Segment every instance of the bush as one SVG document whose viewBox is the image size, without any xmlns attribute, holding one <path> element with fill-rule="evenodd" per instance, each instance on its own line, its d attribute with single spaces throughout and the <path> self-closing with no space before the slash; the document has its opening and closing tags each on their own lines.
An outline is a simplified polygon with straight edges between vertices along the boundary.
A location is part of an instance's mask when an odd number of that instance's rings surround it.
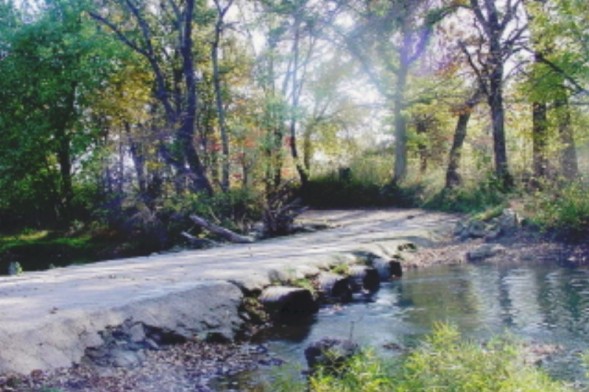
<svg viewBox="0 0 589 392">
<path fill-rule="evenodd" d="M 584 239 L 589 231 L 589 187 L 581 182 L 575 182 L 560 188 L 555 187 L 549 188 L 536 192 L 527 203 L 526 208 L 530 216 L 531 221 L 544 230 L 554 230 L 563 235 L 575 239 Z"/>
<path fill-rule="evenodd" d="M 478 392 L 485 391 L 554 392 L 570 390 L 562 383 L 551 379 L 541 370 L 524 362 L 521 347 L 505 338 L 497 338 L 484 345 L 462 339 L 456 328 L 445 324 L 438 324 L 434 330 L 416 350 L 396 363 L 392 361 L 383 361 L 368 353 L 361 354 L 350 361 L 344 373 L 338 375 L 325 371 L 320 371 L 309 378 L 309 391 L 322 392 L 431 391 L 449 391 Z M 292 386 L 276 391 L 298 390 Z"/>
<path fill-rule="evenodd" d="M 472 185 L 465 185 L 459 188 L 449 189 L 445 188 L 424 203 L 425 208 L 441 210 L 448 212 L 471 213 L 478 213 L 486 210 L 505 207 L 510 193 L 504 189 L 500 182 L 494 176 L 489 176 L 483 180 Z"/>
<path fill-rule="evenodd" d="M 420 204 L 420 194 L 423 188 L 418 184 L 407 186 L 400 186 L 372 181 L 370 177 L 359 178 L 352 172 L 347 173 L 346 168 L 337 173 L 333 173 L 312 179 L 303 190 L 302 196 L 305 204 L 317 208 L 344 208 L 367 207 L 414 207 Z"/>
</svg>

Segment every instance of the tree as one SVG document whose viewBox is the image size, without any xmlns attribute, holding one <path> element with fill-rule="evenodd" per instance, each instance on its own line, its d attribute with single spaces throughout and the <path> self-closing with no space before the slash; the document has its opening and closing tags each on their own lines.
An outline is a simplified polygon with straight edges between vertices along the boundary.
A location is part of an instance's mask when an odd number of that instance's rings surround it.
<svg viewBox="0 0 589 392">
<path fill-rule="evenodd" d="M 505 67 L 506 61 L 518 51 L 527 30 L 527 25 L 523 19 L 522 0 L 509 0 L 500 4 L 492 0 L 469 0 L 469 8 L 473 12 L 478 33 L 478 39 L 474 39 L 474 54 L 465 42 L 462 42 L 462 49 L 468 59 L 469 63 L 476 75 L 486 97 L 491 113 L 494 147 L 495 174 L 504 186 L 510 187 L 513 183 L 513 179 L 509 171 L 505 134 L 504 89 Z"/>
<path fill-rule="evenodd" d="M 92 12 L 91 16 L 114 32 L 117 38 L 147 61 L 154 75 L 155 85 L 155 96 L 163 108 L 167 126 L 171 129 L 175 129 L 174 140 L 180 147 L 176 153 L 164 139 L 160 141 L 160 152 L 166 161 L 175 168 L 178 174 L 190 180 L 195 191 L 212 194 L 213 190 L 200 156 L 194 144 L 196 114 L 198 106 L 197 83 L 197 71 L 195 67 L 193 32 L 195 24 L 196 0 L 177 1 L 171 0 L 157 4 L 135 0 L 104 0 L 103 6 L 100 12 Z"/>
<path fill-rule="evenodd" d="M 29 23 L 15 24 L 9 39 L 7 56 L 0 64 L 3 74 L 11 76 L 3 82 L 0 100 L 5 110 L 0 117 L 4 139 L 11 142 L 4 147 L 13 150 L 1 155 L 11 159 L 4 161 L 5 181 L 12 181 L 15 186 L 28 188 L 34 196 L 37 192 L 46 194 L 39 200 L 50 198 L 51 210 L 55 211 L 54 221 L 66 222 L 72 218 L 72 204 L 74 197 L 74 167 L 81 165 L 84 156 L 88 155 L 97 139 L 97 135 L 93 128 L 84 126 L 84 111 L 89 108 L 94 93 L 112 70 L 113 49 L 104 35 L 99 34 L 84 16 L 86 3 L 66 0 L 49 0 L 40 5 L 42 13 Z"/>
<path fill-rule="evenodd" d="M 353 30 L 345 35 L 345 43 L 348 49 L 360 63 L 366 75 L 381 94 L 392 106 L 394 119 L 395 151 L 393 182 L 401 183 L 407 175 L 407 120 L 405 111 L 410 105 L 406 98 L 408 87 L 408 79 L 411 68 L 421 57 L 433 32 L 434 25 L 451 11 L 453 7 L 434 7 L 432 1 L 426 0 L 412 1 L 401 0 L 388 2 L 366 2 L 359 12 L 357 24 Z"/>
</svg>

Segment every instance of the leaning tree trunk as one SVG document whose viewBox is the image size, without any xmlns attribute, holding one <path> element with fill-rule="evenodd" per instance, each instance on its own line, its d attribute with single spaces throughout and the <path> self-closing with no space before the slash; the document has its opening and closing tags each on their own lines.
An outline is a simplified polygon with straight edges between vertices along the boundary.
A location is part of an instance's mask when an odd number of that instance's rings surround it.
<svg viewBox="0 0 589 392">
<path fill-rule="evenodd" d="M 482 97 L 481 90 L 477 90 L 470 99 L 467 100 L 463 106 L 459 110 L 459 115 L 454 134 L 453 144 L 450 152 L 449 161 L 446 173 L 446 188 L 451 189 L 460 186 L 462 182 L 462 179 L 458 171 L 459 169 L 462 152 L 462 148 L 467 134 L 468 123 L 473 109 L 480 101 Z"/>
</svg>

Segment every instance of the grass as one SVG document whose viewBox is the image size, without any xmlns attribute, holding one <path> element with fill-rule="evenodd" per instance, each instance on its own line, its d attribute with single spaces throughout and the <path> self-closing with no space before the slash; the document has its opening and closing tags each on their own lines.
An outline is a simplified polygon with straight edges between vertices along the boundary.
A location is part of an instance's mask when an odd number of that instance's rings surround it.
<svg viewBox="0 0 589 392">
<path fill-rule="evenodd" d="M 411 353 L 398 361 L 385 361 L 378 358 L 368 351 L 351 359 L 344 371 L 338 374 L 320 369 L 308 379 L 308 385 L 303 381 L 287 383 L 283 381 L 272 389 L 278 391 L 347 392 L 394 392 L 427 391 L 494 392 L 498 391 L 539 392 L 573 391 L 561 382 L 552 379 L 539 368 L 525 363 L 521 346 L 505 337 L 495 339 L 483 345 L 463 338 L 455 327 L 444 324 L 437 324 L 432 333 Z"/>
<path fill-rule="evenodd" d="M 526 207 L 527 212 L 531 221 L 545 231 L 553 230 L 565 237 L 572 239 L 586 239 L 589 228 L 589 186 L 579 182 L 574 182 L 564 186 L 547 188 L 537 192 L 529 198 Z"/>
<path fill-rule="evenodd" d="M 24 230 L 22 233 L 0 236 L 0 274 L 6 274 L 9 262 L 18 261 L 22 266 L 24 271 L 44 270 L 53 266 L 64 266 L 72 264 L 96 261 L 112 256 L 112 250 L 120 244 L 108 238 L 95 237 L 89 234 L 70 235 L 63 232 L 42 230 L 38 231 Z"/>
</svg>

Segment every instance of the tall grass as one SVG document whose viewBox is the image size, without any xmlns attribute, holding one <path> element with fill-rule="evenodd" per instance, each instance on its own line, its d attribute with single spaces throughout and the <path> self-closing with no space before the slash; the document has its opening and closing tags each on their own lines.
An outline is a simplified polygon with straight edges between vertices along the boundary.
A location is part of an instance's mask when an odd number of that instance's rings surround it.
<svg viewBox="0 0 589 392">
<path fill-rule="evenodd" d="M 332 372 L 320 370 L 310 377 L 307 388 L 313 392 L 381 392 L 440 391 L 482 392 L 489 391 L 548 392 L 571 391 L 564 383 L 553 380 L 541 370 L 524 362 L 522 347 L 506 338 L 497 338 L 483 345 L 462 338 L 456 328 L 445 324 L 438 324 L 433 331 L 416 350 L 397 362 L 384 361 L 369 353 L 365 353 L 352 359 L 342 373 L 336 375 Z M 305 384 L 301 381 L 296 389 L 291 383 L 284 389 L 279 388 L 273 390 L 282 391 L 305 390 Z"/>
</svg>

